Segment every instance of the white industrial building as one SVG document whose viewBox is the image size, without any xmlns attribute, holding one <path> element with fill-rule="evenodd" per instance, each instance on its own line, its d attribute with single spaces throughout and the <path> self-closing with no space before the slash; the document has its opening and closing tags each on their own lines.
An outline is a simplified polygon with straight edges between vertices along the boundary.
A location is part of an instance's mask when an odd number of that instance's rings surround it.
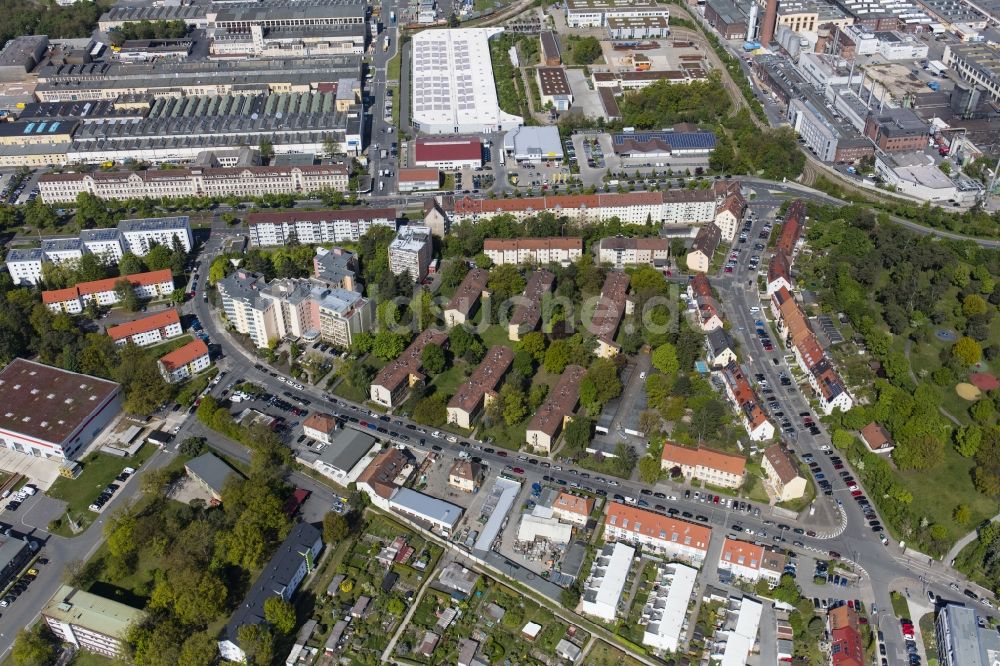
<svg viewBox="0 0 1000 666">
<path fill-rule="evenodd" d="M 572 536 L 572 525 L 560 522 L 559 518 L 538 516 L 531 514 L 523 514 L 518 530 L 517 541 L 532 542 L 537 538 L 545 539 L 554 543 L 568 544 Z"/>
<path fill-rule="evenodd" d="M 504 137 L 504 149 L 507 155 L 518 162 L 530 162 L 537 163 L 550 160 L 563 161 L 563 151 L 558 128 L 554 126 L 522 126 L 507 133 Z"/>
<path fill-rule="evenodd" d="M 594 562 L 590 574 L 585 584 L 582 599 L 582 612 L 602 619 L 609 622 L 614 622 L 617 614 L 618 605 L 635 553 L 635 549 L 623 543 L 606 544 Z"/>
<path fill-rule="evenodd" d="M 0 445 L 10 450 L 33 456 L 59 460 L 73 458 L 84 450 L 120 412 L 122 399 L 121 386 L 114 382 L 64 370 L 21 358 L 16 358 L 0 372 L 0 402 L 4 406 L 0 413 Z"/>
<path fill-rule="evenodd" d="M 429 134 L 484 133 L 511 130 L 523 124 L 522 117 L 503 112 L 499 107 L 488 42 L 489 38 L 502 32 L 502 27 L 428 30 L 416 34 L 412 39 L 412 124 L 418 131 Z"/>
<path fill-rule="evenodd" d="M 669 8 L 665 5 L 658 4 L 655 0 L 566 0 L 566 20 L 567 26 L 572 28 L 587 27 L 607 27 L 609 19 L 633 18 L 637 19 L 646 18 L 661 18 L 665 21 L 669 20 Z"/>
<path fill-rule="evenodd" d="M 397 512 L 430 524 L 446 535 L 450 533 L 461 518 L 463 510 L 459 506 L 405 487 L 399 487 L 392 495 L 388 502 L 389 508 Z"/>
<path fill-rule="evenodd" d="M 952 179 L 941 171 L 933 157 L 924 153 L 886 153 L 876 152 L 875 167 L 876 171 L 887 185 L 895 186 L 896 191 L 908 196 L 933 203 L 949 203 L 953 201 L 960 204 L 973 205 L 981 194 L 982 186 L 975 181 L 965 178 Z"/>
<path fill-rule="evenodd" d="M 658 588 L 648 598 L 642 614 L 646 622 L 642 643 L 663 651 L 677 652 L 681 643 L 680 635 L 683 629 L 688 607 L 696 582 L 697 570 L 681 563 L 659 564 L 657 574 Z"/>
</svg>

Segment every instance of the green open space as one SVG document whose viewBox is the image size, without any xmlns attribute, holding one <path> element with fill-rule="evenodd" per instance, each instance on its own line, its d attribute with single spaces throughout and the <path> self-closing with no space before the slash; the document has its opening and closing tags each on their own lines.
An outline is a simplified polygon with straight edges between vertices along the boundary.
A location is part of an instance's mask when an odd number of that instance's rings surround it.
<svg viewBox="0 0 1000 666">
<path fill-rule="evenodd" d="M 938 662 L 938 656 L 936 640 L 936 632 L 935 617 L 933 612 L 922 615 L 919 621 L 919 625 L 927 659 L 928 666 L 937 666 Z"/>
<path fill-rule="evenodd" d="M 82 471 L 78 477 L 74 479 L 59 477 L 47 492 L 48 496 L 66 502 L 68 513 L 81 529 L 85 529 L 99 516 L 88 509 L 101 492 L 126 467 L 138 468 L 155 453 L 156 447 L 145 443 L 132 458 L 123 458 L 104 453 L 96 452 L 89 455 L 81 461 Z M 66 520 L 62 522 L 55 533 L 64 536 L 74 536 Z M 138 481 L 130 479 L 131 484 Z"/>
<path fill-rule="evenodd" d="M 642 662 L 635 659 L 623 651 L 602 641 L 596 641 L 588 654 L 586 661 L 587 666 L 642 666 Z"/>
<path fill-rule="evenodd" d="M 898 618 L 910 618 L 908 605 L 905 597 L 900 593 L 896 591 L 892 591 L 890 594 L 891 602 L 894 615 Z"/>
</svg>

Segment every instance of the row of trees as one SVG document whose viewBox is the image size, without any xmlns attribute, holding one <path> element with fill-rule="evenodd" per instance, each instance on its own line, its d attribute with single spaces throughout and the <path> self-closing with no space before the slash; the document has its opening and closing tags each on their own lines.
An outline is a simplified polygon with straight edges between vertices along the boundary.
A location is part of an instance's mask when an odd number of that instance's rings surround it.
<svg viewBox="0 0 1000 666">
<path fill-rule="evenodd" d="M 172 248 L 155 243 L 144 257 L 140 257 L 130 252 L 126 252 L 117 264 L 107 261 L 101 256 L 90 253 L 84 254 L 78 260 L 59 263 L 45 262 L 42 266 L 42 282 L 45 289 L 59 289 L 69 287 L 78 283 L 165 269 L 170 269 L 174 275 L 180 275 L 184 272 L 188 256 L 179 240 L 175 237 Z"/>
</svg>

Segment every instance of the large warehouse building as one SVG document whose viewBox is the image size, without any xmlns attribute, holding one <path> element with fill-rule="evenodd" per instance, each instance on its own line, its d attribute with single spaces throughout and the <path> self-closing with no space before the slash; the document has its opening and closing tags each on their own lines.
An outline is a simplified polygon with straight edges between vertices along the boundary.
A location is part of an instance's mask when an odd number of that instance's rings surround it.
<svg viewBox="0 0 1000 666">
<path fill-rule="evenodd" d="M 73 458 L 90 444 L 118 414 L 121 408 L 121 386 L 114 382 L 64 370 L 20 358 L 16 358 L 0 372 L 0 444 L 8 449 L 34 456 L 54 459 Z"/>
<path fill-rule="evenodd" d="M 412 64 L 412 119 L 414 127 L 424 133 L 433 134 L 484 133 L 510 130 L 523 124 L 523 118 L 502 111 L 499 107 L 488 42 L 489 38 L 502 32 L 502 28 L 473 28 L 467 29 L 427 30 L 415 35 L 412 40 L 413 59 Z"/>
</svg>

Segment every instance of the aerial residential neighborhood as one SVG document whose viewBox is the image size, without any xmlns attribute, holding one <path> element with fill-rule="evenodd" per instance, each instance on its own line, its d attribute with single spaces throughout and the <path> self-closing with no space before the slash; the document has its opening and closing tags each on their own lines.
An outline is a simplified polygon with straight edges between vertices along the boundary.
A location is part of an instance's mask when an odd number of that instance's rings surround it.
<svg viewBox="0 0 1000 666">
<path fill-rule="evenodd" d="M 221 0 L 11 0 L 0 4 L 0 306 L 0 661 L 15 666 L 417 665 L 678 666 L 986 666 L 1000 662 L 1000 514 L 1000 189 L 1000 6 L 965 0 L 591 0 L 529 1 Z"/>
</svg>

